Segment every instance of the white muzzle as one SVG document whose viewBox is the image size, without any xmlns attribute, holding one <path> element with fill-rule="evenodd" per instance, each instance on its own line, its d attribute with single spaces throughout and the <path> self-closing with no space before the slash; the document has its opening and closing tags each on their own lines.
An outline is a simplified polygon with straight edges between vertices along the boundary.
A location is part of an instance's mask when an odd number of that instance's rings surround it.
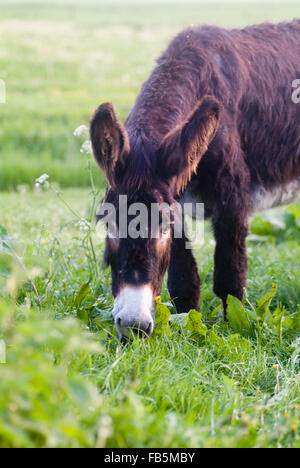
<svg viewBox="0 0 300 468">
<path fill-rule="evenodd" d="M 126 286 L 122 288 L 119 294 L 115 299 L 114 308 L 112 312 L 115 322 L 119 339 L 128 338 L 132 332 L 136 332 L 141 336 L 147 338 L 152 334 L 154 327 L 154 320 L 153 316 L 154 304 L 152 289 L 149 285 L 144 285 L 142 286 Z"/>
</svg>

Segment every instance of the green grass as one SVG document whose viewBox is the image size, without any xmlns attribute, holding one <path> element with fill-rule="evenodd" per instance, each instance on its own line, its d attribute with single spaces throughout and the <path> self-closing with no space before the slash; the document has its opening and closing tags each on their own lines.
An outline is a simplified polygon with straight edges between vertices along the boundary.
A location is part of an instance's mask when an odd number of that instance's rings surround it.
<svg viewBox="0 0 300 468">
<path fill-rule="evenodd" d="M 294 212 L 283 210 L 268 213 L 252 221 L 252 235 L 248 243 L 250 262 L 248 297 L 253 307 L 275 281 L 279 287 L 271 306 L 272 315 L 279 306 L 284 312 L 281 334 L 269 325 L 263 325 L 261 331 L 251 336 L 236 332 L 220 318 L 219 300 L 211 293 L 213 242 L 207 225 L 205 244 L 196 254 L 202 279 L 202 295 L 201 310 L 207 323 L 206 337 L 172 329 L 171 335 L 154 337 L 147 342 L 136 340 L 125 347 L 120 346 L 114 335 L 110 317 L 112 302 L 109 273 L 101 264 L 103 249 L 102 231 L 83 231 L 78 224 L 81 218 L 92 219 L 94 197 L 89 190 L 75 189 L 58 196 L 51 191 L 1 194 L 0 233 L 0 340 L 6 347 L 6 364 L 0 364 L 0 447 L 278 447 L 300 447 L 299 420 L 299 334 L 289 328 L 289 319 L 299 317 L 300 307 L 299 263 L 300 254 L 299 237 L 300 206 L 293 208 Z M 170 302 L 165 286 L 161 298 L 166 303 Z M 252 308 L 247 301 L 246 310 L 250 315 Z"/>
<path fill-rule="evenodd" d="M 113 101 L 122 119 L 126 117 L 142 84 L 153 67 L 155 58 L 161 53 L 172 36 L 182 28 L 192 23 L 212 23 L 227 26 L 239 26 L 267 20 L 276 21 L 300 16 L 300 7 L 298 3 L 258 4 L 214 4 L 191 1 L 190 5 L 177 0 L 170 9 L 170 1 L 152 3 L 147 1 L 75 2 L 10 2 L 1 0 L 0 5 L 0 79 L 5 80 L 7 89 L 7 103 L 0 105 L 0 190 L 15 188 L 20 185 L 32 186 L 34 179 L 45 172 L 65 187 L 88 186 L 88 178 L 84 172 L 84 163 L 79 152 L 80 143 L 73 136 L 74 128 L 83 123 L 87 124 L 94 108 L 103 101 Z M 97 176 L 99 184 L 104 184 L 100 172 Z"/>
</svg>

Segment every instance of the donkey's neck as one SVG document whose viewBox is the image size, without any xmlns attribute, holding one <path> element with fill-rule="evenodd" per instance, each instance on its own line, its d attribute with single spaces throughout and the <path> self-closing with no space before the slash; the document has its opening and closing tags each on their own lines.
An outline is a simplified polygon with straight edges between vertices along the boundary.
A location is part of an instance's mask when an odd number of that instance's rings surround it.
<svg viewBox="0 0 300 468">
<path fill-rule="evenodd" d="M 130 147 L 130 155 L 127 172 L 124 178 L 125 186 L 132 190 L 148 186 L 152 187 L 157 178 L 157 164 L 158 150 L 164 137 L 172 130 L 187 119 L 198 99 L 198 80 L 194 78 L 189 61 L 175 59 L 173 55 L 168 55 L 168 50 L 165 55 L 160 58 L 157 66 L 148 80 L 143 86 L 134 106 L 127 119 L 125 125 L 129 137 Z"/>
<path fill-rule="evenodd" d="M 162 57 L 159 61 L 158 65 L 148 80 L 143 86 L 134 106 L 126 121 L 125 125 L 128 133 L 131 145 L 135 145 L 136 138 L 140 138 L 145 141 L 148 146 L 152 144 L 154 152 L 159 147 L 162 140 L 170 131 L 185 120 L 194 107 L 197 100 L 197 84 L 189 72 L 189 68 L 186 63 L 171 60 L 167 57 Z"/>
</svg>

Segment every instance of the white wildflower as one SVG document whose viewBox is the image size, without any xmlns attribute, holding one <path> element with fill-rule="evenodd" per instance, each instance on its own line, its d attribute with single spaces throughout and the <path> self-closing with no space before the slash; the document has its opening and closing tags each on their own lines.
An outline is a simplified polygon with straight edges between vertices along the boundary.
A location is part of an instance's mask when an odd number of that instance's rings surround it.
<svg viewBox="0 0 300 468">
<path fill-rule="evenodd" d="M 41 186 L 45 184 L 48 180 L 49 179 L 49 175 L 45 174 L 42 175 L 34 181 L 37 183 L 34 185 L 38 186 Z"/>
<path fill-rule="evenodd" d="M 92 153 L 92 149 L 91 142 L 90 140 L 86 140 L 82 145 L 82 146 L 80 150 L 81 153 L 90 154 Z"/>
<path fill-rule="evenodd" d="M 91 225 L 85 218 L 81 218 L 76 224 L 76 227 L 78 227 L 80 231 L 86 232 L 90 230 Z"/>
<path fill-rule="evenodd" d="M 77 137 L 83 136 L 87 136 L 88 134 L 88 129 L 86 125 L 80 125 L 79 128 L 78 126 L 74 132 L 74 136 L 79 136 Z"/>
</svg>

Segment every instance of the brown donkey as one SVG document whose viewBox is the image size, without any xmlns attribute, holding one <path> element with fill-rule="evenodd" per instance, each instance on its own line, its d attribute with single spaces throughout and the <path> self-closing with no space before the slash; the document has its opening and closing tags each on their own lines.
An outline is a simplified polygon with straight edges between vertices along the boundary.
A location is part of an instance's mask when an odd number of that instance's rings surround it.
<svg viewBox="0 0 300 468">
<path fill-rule="evenodd" d="M 153 203 L 170 205 L 176 200 L 202 201 L 205 205 L 205 215 L 212 218 L 216 242 L 214 280 L 214 292 L 222 299 L 225 312 L 228 293 L 242 300 L 247 273 L 246 239 L 248 231 L 248 218 L 253 210 L 266 208 L 300 199 L 300 104 L 293 93 L 300 77 L 300 20 L 277 25 L 267 24 L 232 30 L 209 26 L 189 28 L 178 35 L 159 59 L 156 67 L 144 85 L 124 126 L 118 120 L 111 104 L 102 104 L 92 116 L 90 133 L 94 155 L 108 182 L 108 188 L 105 200 L 118 208 L 119 195 L 128 195 L 128 205 L 138 202 L 150 207 Z M 200 281 L 196 263 L 191 250 L 187 249 L 185 236 L 174 238 L 172 223 L 169 236 L 131 238 L 107 236 L 105 259 L 112 271 L 112 291 L 115 298 L 114 317 L 119 337 L 126 337 L 131 329 L 136 329 L 148 337 L 154 329 L 154 297 L 160 293 L 164 274 L 168 268 L 168 289 L 179 313 L 199 307 Z"/>
</svg>

